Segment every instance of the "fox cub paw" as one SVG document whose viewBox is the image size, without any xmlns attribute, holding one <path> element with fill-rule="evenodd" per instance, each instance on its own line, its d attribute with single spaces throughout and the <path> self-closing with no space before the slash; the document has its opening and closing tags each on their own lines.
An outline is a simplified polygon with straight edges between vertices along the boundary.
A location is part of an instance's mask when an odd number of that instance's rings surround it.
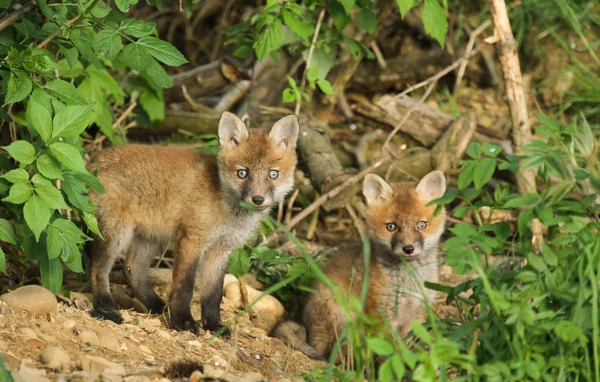
<svg viewBox="0 0 600 382">
<path fill-rule="evenodd" d="M 93 310 L 92 310 L 90 314 L 93 317 L 112 321 L 118 324 L 121 324 L 123 320 L 121 315 L 119 311 L 114 309 L 106 308 L 97 308 Z"/>
<path fill-rule="evenodd" d="M 203 325 L 203 329 L 211 332 L 214 333 L 220 332 L 219 336 L 222 337 L 226 338 L 230 338 L 231 337 L 231 333 L 229 329 L 220 323 L 214 324 L 210 324 L 204 323 Z"/>
<path fill-rule="evenodd" d="M 191 320 L 187 320 L 180 322 L 171 321 L 171 328 L 176 330 L 179 331 L 189 331 L 195 334 L 199 334 L 200 328 L 199 324 L 194 320 L 190 319 Z"/>
</svg>

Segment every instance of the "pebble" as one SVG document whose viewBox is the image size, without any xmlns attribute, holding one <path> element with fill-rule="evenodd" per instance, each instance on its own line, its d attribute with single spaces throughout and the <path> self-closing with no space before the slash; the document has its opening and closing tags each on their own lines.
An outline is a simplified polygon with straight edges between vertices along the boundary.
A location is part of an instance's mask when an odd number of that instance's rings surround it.
<svg viewBox="0 0 600 382">
<path fill-rule="evenodd" d="M 16 382 L 49 382 L 49 379 L 45 375 L 45 371 L 23 366 L 19 370 L 12 373 L 13 381 Z"/>
<path fill-rule="evenodd" d="M 147 326 L 157 328 L 162 326 L 161 320 L 157 318 L 148 318 L 150 319 L 145 319 L 144 322 L 145 326 Z"/>
<path fill-rule="evenodd" d="M 202 346 L 200 341 L 196 340 L 187 341 L 189 342 L 187 343 L 191 346 L 197 347 L 201 347 Z"/>
<path fill-rule="evenodd" d="M 117 351 L 119 350 L 119 343 L 117 337 L 112 329 L 107 327 L 102 327 L 98 329 L 97 328 L 97 332 L 101 345 L 105 348 Z"/>
<path fill-rule="evenodd" d="M 79 334 L 80 340 L 84 343 L 85 343 L 91 346 L 101 346 L 101 343 L 99 338 L 96 332 L 89 330 L 82 330 Z"/>
<path fill-rule="evenodd" d="M 171 336 L 167 331 L 163 330 L 157 330 L 155 334 L 160 337 L 166 340 L 170 340 L 171 338 Z"/>
<path fill-rule="evenodd" d="M 123 366 L 112 362 L 105 359 L 101 357 L 87 355 L 81 358 L 82 370 L 85 371 L 98 371 L 105 372 L 109 370 L 111 374 L 118 375 L 122 375 L 126 372 Z"/>
<path fill-rule="evenodd" d="M 69 330 L 73 329 L 76 325 L 76 321 L 71 319 L 68 319 L 63 322 L 63 328 Z"/>
<path fill-rule="evenodd" d="M 19 288 L 9 293 L 0 296 L 0 300 L 4 301 L 10 308 L 16 311 L 25 311 L 38 316 L 42 316 L 52 312 L 55 312 L 58 304 L 55 296 L 48 290 L 40 286 L 34 285 L 27 285 Z"/>
<path fill-rule="evenodd" d="M 150 349 L 146 346 L 144 345 L 140 345 L 139 348 L 142 352 L 149 354 L 151 354 L 152 353 Z"/>
<path fill-rule="evenodd" d="M 40 357 L 40 361 L 49 368 L 57 370 L 63 370 L 68 368 L 70 364 L 70 358 L 68 354 L 58 347 L 47 347 L 41 352 Z"/>
<path fill-rule="evenodd" d="M 33 329 L 25 327 L 23 327 L 18 329 L 17 328 L 17 333 L 27 337 L 29 338 L 33 338 L 37 339 L 38 337 L 36 333 Z"/>
</svg>

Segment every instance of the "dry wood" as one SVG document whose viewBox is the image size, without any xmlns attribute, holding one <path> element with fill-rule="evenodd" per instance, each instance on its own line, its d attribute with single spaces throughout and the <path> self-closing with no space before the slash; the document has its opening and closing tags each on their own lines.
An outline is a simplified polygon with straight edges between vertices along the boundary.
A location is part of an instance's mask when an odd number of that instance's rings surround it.
<svg viewBox="0 0 600 382">
<path fill-rule="evenodd" d="M 233 85 L 231 89 L 223 96 L 215 106 L 214 109 L 221 112 L 228 110 L 234 105 L 250 91 L 251 87 L 251 80 L 243 80 Z"/>
<path fill-rule="evenodd" d="M 416 82 L 429 77 L 437 73 L 443 68 L 453 62 L 451 55 L 444 51 L 434 51 L 418 55 L 409 56 L 403 55 L 386 60 L 387 65 L 386 69 L 380 69 L 378 61 L 367 61 L 362 63 L 354 74 L 348 86 L 352 89 L 366 89 L 370 92 L 376 92 L 385 90 L 394 87 L 403 87 L 408 84 Z"/>
<path fill-rule="evenodd" d="M 471 53 L 479 35 L 492 23 L 488 20 L 487 20 L 473 31 L 470 35 L 465 52 L 465 56 L 467 56 Z M 468 61 L 465 60 L 460 64 L 456 79 L 454 89 L 455 94 L 460 86 L 463 77 L 465 72 Z"/>
<path fill-rule="evenodd" d="M 497 41 L 497 48 L 502 67 L 511 117 L 513 124 L 512 130 L 515 147 L 515 152 L 518 156 L 523 153 L 522 148 L 531 142 L 532 136 L 526 101 L 526 97 L 522 79 L 516 41 L 513 35 L 507 13 L 506 5 L 504 0 L 490 0 L 490 8 L 494 25 L 495 37 Z M 535 169 L 520 171 L 517 175 L 517 188 L 521 194 L 536 192 L 536 176 Z M 537 218 L 531 221 L 531 228 L 533 235 L 532 243 L 535 251 L 540 252 L 543 241 L 542 224 Z"/>
<path fill-rule="evenodd" d="M 280 106 L 282 99 L 282 88 L 283 90 L 282 80 L 285 76 L 287 72 L 289 63 L 286 55 L 281 54 L 279 63 L 277 63 L 270 58 L 267 58 L 255 65 L 254 72 L 252 78 L 252 85 L 249 94 L 246 98 L 246 111 L 252 124 L 263 125 L 269 122 L 274 122 L 274 120 L 269 120 L 261 110 L 261 106 Z"/>
<path fill-rule="evenodd" d="M 448 173 L 458 168 L 458 162 L 463 156 L 468 146 L 471 142 L 476 131 L 477 125 L 477 116 L 473 113 L 469 113 L 463 117 L 458 118 L 442 136 L 431 151 L 433 167 L 446 173 Z"/>
<path fill-rule="evenodd" d="M 185 85 L 190 96 L 197 98 L 214 92 L 230 84 L 249 78 L 248 74 L 241 64 L 230 58 L 224 58 L 195 68 L 189 71 L 171 76 L 173 83 L 173 88 L 167 91 L 166 98 L 171 101 L 183 100 L 184 97 L 181 90 L 181 86 Z"/>
<path fill-rule="evenodd" d="M 11 13 L 0 21 L 0 31 L 4 30 L 6 28 L 14 23 L 20 19 L 22 15 L 28 12 L 32 9 L 33 5 L 31 4 L 27 4 L 21 8 Z"/>
<path fill-rule="evenodd" d="M 205 110 L 196 112 L 182 111 L 167 111 L 164 120 L 156 124 L 150 129 L 135 128 L 129 131 L 133 134 L 170 134 L 175 133 L 180 130 L 184 130 L 196 134 L 216 134 L 221 113 L 205 106 Z"/>
</svg>

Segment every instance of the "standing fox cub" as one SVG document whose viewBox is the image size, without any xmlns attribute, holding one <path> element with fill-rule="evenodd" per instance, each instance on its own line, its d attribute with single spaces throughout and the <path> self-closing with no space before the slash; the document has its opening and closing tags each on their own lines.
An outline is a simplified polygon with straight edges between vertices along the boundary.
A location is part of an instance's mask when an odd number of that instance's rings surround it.
<svg viewBox="0 0 600 382">
<path fill-rule="evenodd" d="M 405 183 L 389 184 L 378 175 L 368 174 L 363 182 L 363 193 L 367 203 L 368 235 L 371 241 L 371 257 L 365 313 L 376 317 L 383 313 L 394 329 L 404 334 L 410 330 L 410 321 L 425 319 L 425 310 L 422 292 L 402 260 L 402 256 L 412 267 L 422 287 L 423 281 L 438 282 L 438 244 L 445 226 L 445 211 L 434 217 L 435 205 L 427 206 L 428 202 L 442 196 L 446 188 L 444 174 L 440 171 L 433 171 L 425 176 L 416 186 Z M 308 299 L 303 312 L 303 322 L 307 332 L 308 345 L 297 337 L 298 325 L 290 322 L 277 326 L 273 334 L 311 357 L 316 358 L 314 350 L 321 356 L 328 356 L 348 319 L 329 288 L 318 280 L 314 286 L 315 291 Z M 343 296 L 351 296 L 360 299 L 365 271 L 362 244 L 339 251 L 323 268 L 323 272 L 336 286 Z M 429 290 L 424 291 L 429 302 L 434 298 L 436 292 Z"/>
<path fill-rule="evenodd" d="M 269 134 L 259 129 L 247 129 L 243 121 L 233 114 L 224 111 L 218 125 L 219 150 L 216 157 L 178 148 L 137 145 L 127 145 L 103 150 L 96 160 L 99 180 L 107 191 L 103 194 L 91 193 L 104 241 L 96 240 L 92 251 L 91 272 L 91 283 L 96 305 L 91 315 L 121 323 L 121 316 L 112 298 L 109 287 L 109 273 L 117 257 L 127 255 L 125 264 L 128 282 L 135 296 L 152 312 L 162 312 L 165 304 L 152 288 L 149 279 L 149 268 L 152 260 L 168 241 L 176 245 L 171 292 L 169 298 L 170 324 L 174 329 L 198 332 L 199 326 L 193 319 L 190 308 L 196 272 L 199 264 L 201 268 L 201 324 L 204 329 L 213 331 L 221 328 L 220 305 L 224 279 L 230 251 L 244 243 L 257 229 L 262 216 L 275 204 L 284 199 L 294 185 L 294 173 L 297 160 L 295 151 L 299 128 L 297 116 L 291 115 L 283 118 L 274 124 Z M 242 201 L 251 204 L 261 211 L 250 211 L 239 206 Z"/>
</svg>

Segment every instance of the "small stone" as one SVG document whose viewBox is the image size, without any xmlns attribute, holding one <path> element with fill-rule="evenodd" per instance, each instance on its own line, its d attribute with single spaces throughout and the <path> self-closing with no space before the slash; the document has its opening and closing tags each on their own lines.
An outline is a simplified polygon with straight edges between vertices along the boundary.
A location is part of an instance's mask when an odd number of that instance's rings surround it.
<svg viewBox="0 0 600 382">
<path fill-rule="evenodd" d="M 70 364 L 70 358 L 68 354 L 61 349 L 57 347 L 47 347 L 41 352 L 40 357 L 40 361 L 47 367 L 51 369 L 59 370 L 63 370 L 68 368 Z"/>
<path fill-rule="evenodd" d="M 9 293 L 0 296 L 0 300 L 4 301 L 10 308 L 16 311 L 25 311 L 38 316 L 42 316 L 55 311 L 58 304 L 55 296 L 48 290 L 40 286 L 34 285 L 27 285 L 19 288 Z"/>
<path fill-rule="evenodd" d="M 16 382 L 49 382 L 49 379 L 45 377 L 45 371 L 32 368 L 22 366 L 19 370 L 12 373 L 13 381 Z"/>
<path fill-rule="evenodd" d="M 156 328 L 161 327 L 162 325 L 161 320 L 157 318 L 150 318 L 152 319 L 148 319 L 144 320 L 145 324 L 145 326 Z"/>
<path fill-rule="evenodd" d="M 157 330 L 155 334 L 160 337 L 166 340 L 170 340 L 171 338 L 171 336 L 167 331 L 163 330 Z"/>
<path fill-rule="evenodd" d="M 127 377 L 122 381 L 127 382 L 150 382 L 151 380 L 149 377 L 137 375 L 135 375 Z"/>
<path fill-rule="evenodd" d="M 76 325 L 76 321 L 71 319 L 68 319 L 63 322 L 63 328 L 69 330 L 73 329 Z"/>
<path fill-rule="evenodd" d="M 145 320 L 141 317 L 139 316 L 135 316 L 133 319 L 133 325 L 143 326 L 145 324 Z"/>
<path fill-rule="evenodd" d="M 82 330 L 79 334 L 80 339 L 82 342 L 92 346 L 99 346 L 101 345 L 100 340 L 96 332 L 89 330 Z"/>
<path fill-rule="evenodd" d="M 240 381 L 249 382 L 259 382 L 265 380 L 264 376 L 257 372 L 248 372 L 241 375 L 238 380 Z"/>
<path fill-rule="evenodd" d="M 264 288 L 264 284 L 257 280 L 256 276 L 253 274 L 246 274 L 242 276 L 241 276 L 239 280 L 242 283 L 248 286 L 250 286 L 258 290 L 263 290 Z"/>
<path fill-rule="evenodd" d="M 126 372 L 123 366 L 112 362 L 105 359 L 101 357 L 87 355 L 81 358 L 82 366 L 82 370 L 87 371 L 98 371 L 105 372 L 109 370 L 111 374 L 118 375 L 122 375 Z"/>
<path fill-rule="evenodd" d="M 152 353 L 150 349 L 146 346 L 144 345 L 140 345 L 139 348 L 142 352 L 149 354 L 151 354 Z"/>
<path fill-rule="evenodd" d="M 17 329 L 17 333 L 29 338 L 33 338 L 37 339 L 38 337 L 36 333 L 33 329 L 25 327 L 24 327 Z"/>
<path fill-rule="evenodd" d="M 202 346 L 200 341 L 196 340 L 187 341 L 189 342 L 187 343 L 191 346 L 197 347 L 201 347 Z"/>
<path fill-rule="evenodd" d="M 8 350 L 8 343 L 5 341 L 0 341 L 0 351 L 4 351 Z"/>
<path fill-rule="evenodd" d="M 100 341 L 101 346 L 115 351 L 119 351 L 119 343 L 117 338 L 112 329 L 107 327 L 103 327 L 96 330 Z"/>
<path fill-rule="evenodd" d="M 6 315 L 11 312 L 10 311 L 7 304 L 3 301 L 0 301 L 0 315 Z"/>
</svg>

